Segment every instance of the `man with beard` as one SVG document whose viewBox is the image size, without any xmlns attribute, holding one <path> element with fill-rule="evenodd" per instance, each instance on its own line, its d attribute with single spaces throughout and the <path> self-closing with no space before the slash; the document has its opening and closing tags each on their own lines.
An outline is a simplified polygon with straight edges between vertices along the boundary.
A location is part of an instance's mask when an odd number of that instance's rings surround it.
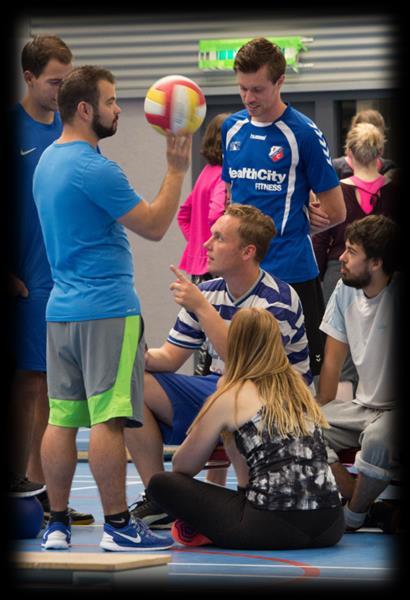
<svg viewBox="0 0 410 600">
<path fill-rule="evenodd" d="M 328 446 L 328 459 L 341 494 L 346 499 L 345 512 L 346 527 L 348 531 L 355 531 L 365 524 L 366 516 L 374 501 L 383 491 L 398 472 L 397 442 L 394 435 L 395 408 L 397 392 L 394 375 L 397 362 L 393 346 L 399 298 L 399 279 L 395 273 L 398 268 L 398 226 L 390 219 L 381 215 L 371 215 L 348 225 L 345 235 L 345 250 L 339 258 L 341 265 L 341 277 L 329 301 L 322 323 L 321 328 L 327 335 L 324 360 L 319 380 L 317 399 L 330 425 L 324 433 Z M 358 372 L 359 380 L 355 398 L 351 401 L 335 399 L 340 372 L 349 347 L 353 362 Z M 354 465 L 357 470 L 357 479 L 353 477 L 339 461 L 337 453 L 345 448 L 360 447 L 356 455 Z"/>
<path fill-rule="evenodd" d="M 75 439 L 78 427 L 90 427 L 89 463 L 100 493 L 105 519 L 101 548 L 114 551 L 153 550 L 168 548 L 173 543 L 171 538 L 155 535 L 139 520 L 130 520 L 125 491 L 126 456 L 122 430 L 126 420 L 137 427 L 142 425 L 142 400 L 144 341 L 140 302 L 134 286 L 134 271 L 131 251 L 124 227 L 148 239 L 158 241 L 163 237 L 176 213 L 184 177 L 190 163 L 191 136 L 166 135 L 167 171 L 159 192 L 150 205 L 134 191 L 120 167 L 97 151 L 98 140 L 115 134 L 120 112 L 116 99 L 115 80 L 110 71 L 94 66 L 84 66 L 73 70 L 63 81 L 58 91 L 58 104 L 63 125 L 62 135 L 43 153 L 34 175 L 33 190 L 54 283 L 47 306 L 47 373 L 50 415 L 42 446 L 42 460 L 51 505 L 50 520 L 43 537 L 43 548 L 48 549 L 64 549 L 70 546 L 71 531 L 67 503 L 77 459 Z"/>
</svg>

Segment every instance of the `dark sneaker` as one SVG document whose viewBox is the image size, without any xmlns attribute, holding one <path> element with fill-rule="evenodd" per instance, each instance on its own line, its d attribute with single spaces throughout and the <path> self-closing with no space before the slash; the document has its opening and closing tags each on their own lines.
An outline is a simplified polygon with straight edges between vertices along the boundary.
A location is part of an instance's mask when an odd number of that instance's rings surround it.
<svg viewBox="0 0 410 600">
<path fill-rule="evenodd" d="M 399 533 L 404 530 L 401 517 L 400 504 L 400 500 L 381 500 L 373 503 L 368 512 L 365 523 L 365 527 L 376 527 L 381 529 L 384 533 L 393 534 Z"/>
<path fill-rule="evenodd" d="M 131 519 L 128 525 L 122 528 L 115 528 L 105 522 L 104 527 L 103 536 L 100 545 L 101 548 L 107 551 L 117 551 L 124 552 L 137 551 L 164 550 L 173 546 L 174 542 L 171 536 L 167 535 L 161 536 L 152 532 L 143 521 Z"/>
<path fill-rule="evenodd" d="M 10 487 L 9 491 L 9 495 L 13 497 L 27 497 L 36 496 L 40 494 L 46 490 L 46 486 L 47 485 L 30 481 L 29 479 L 25 477 L 18 481 L 13 483 Z"/>
<path fill-rule="evenodd" d="M 364 525 L 361 525 L 361 526 L 357 528 L 351 527 L 346 525 L 345 528 L 345 533 L 355 533 L 361 529 Z"/>
<path fill-rule="evenodd" d="M 95 521 L 94 516 L 89 513 L 81 513 L 70 507 L 68 507 L 68 512 L 70 517 L 71 525 L 73 526 L 92 525 Z"/>
<path fill-rule="evenodd" d="M 143 495 L 142 499 L 136 502 L 129 507 L 129 511 L 134 519 L 140 519 L 152 529 L 170 529 L 174 520 L 175 519 L 162 510 L 160 506 L 152 500 L 148 499 L 146 495 Z"/>
<path fill-rule="evenodd" d="M 48 525 L 43 535 L 42 546 L 44 548 L 47 550 L 63 550 L 68 549 L 71 545 L 71 530 L 70 526 L 66 526 L 64 523 L 56 521 Z"/>
<path fill-rule="evenodd" d="M 93 515 L 88 513 L 81 513 L 70 507 L 68 507 L 68 512 L 70 517 L 71 525 L 75 526 L 84 525 L 88 525 L 93 524 L 95 520 Z M 47 492 L 43 492 L 38 498 L 42 505 L 44 513 L 44 519 L 47 524 L 50 517 L 50 507 L 49 500 Z"/>
</svg>

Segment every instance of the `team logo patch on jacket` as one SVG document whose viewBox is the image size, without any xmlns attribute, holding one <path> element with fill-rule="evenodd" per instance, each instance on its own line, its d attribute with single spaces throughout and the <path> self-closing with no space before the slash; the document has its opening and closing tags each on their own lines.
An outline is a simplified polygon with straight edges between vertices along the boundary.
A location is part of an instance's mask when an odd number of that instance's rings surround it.
<svg viewBox="0 0 410 600">
<path fill-rule="evenodd" d="M 232 151 L 239 151 L 241 146 L 241 142 L 239 141 L 232 141 L 229 146 L 229 150 Z"/>
<path fill-rule="evenodd" d="M 284 148 L 280 146 L 272 146 L 269 152 L 269 156 L 273 162 L 276 162 L 280 160 L 284 157 Z"/>
</svg>

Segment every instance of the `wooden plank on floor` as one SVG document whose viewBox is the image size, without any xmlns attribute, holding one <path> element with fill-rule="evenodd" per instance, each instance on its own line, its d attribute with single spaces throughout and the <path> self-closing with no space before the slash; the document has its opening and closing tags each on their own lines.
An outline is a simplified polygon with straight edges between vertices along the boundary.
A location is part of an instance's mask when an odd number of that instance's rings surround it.
<svg viewBox="0 0 410 600">
<path fill-rule="evenodd" d="M 138 555 L 134 553 L 84 553 L 60 552 L 46 552 L 48 551 L 36 552 L 17 552 L 11 557 L 13 563 L 17 568 L 26 569 L 85 571 L 121 571 L 168 564 L 171 559 L 171 555 L 167 554 L 147 553 L 142 553 Z"/>
</svg>

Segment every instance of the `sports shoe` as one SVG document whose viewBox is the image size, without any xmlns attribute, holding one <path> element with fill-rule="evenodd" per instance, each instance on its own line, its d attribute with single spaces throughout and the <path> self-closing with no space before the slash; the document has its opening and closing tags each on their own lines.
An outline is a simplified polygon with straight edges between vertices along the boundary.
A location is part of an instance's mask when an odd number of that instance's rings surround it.
<svg viewBox="0 0 410 600">
<path fill-rule="evenodd" d="M 179 519 L 176 519 L 171 528 L 171 534 L 174 540 L 179 543 L 188 546 L 199 546 L 213 544 L 211 540 L 193 528 L 185 522 Z"/>
<path fill-rule="evenodd" d="M 65 525 L 61 522 L 56 521 L 52 523 L 47 525 L 46 529 L 43 535 L 42 546 L 46 549 L 54 549 L 61 550 L 68 549 L 71 545 L 71 527 Z"/>
<path fill-rule="evenodd" d="M 364 526 L 369 527 L 376 527 L 381 529 L 384 533 L 395 534 L 402 532 L 404 528 L 403 527 L 400 500 L 392 499 L 381 499 L 383 500 L 376 501 L 371 505 L 366 518 Z"/>
<path fill-rule="evenodd" d="M 173 522 L 174 518 L 162 510 L 160 506 L 152 500 L 151 500 L 144 494 L 141 500 L 137 501 L 129 507 L 129 511 L 134 519 L 140 519 L 152 529 L 170 529 Z"/>
<path fill-rule="evenodd" d="M 30 481 L 27 476 L 12 483 L 9 490 L 9 495 L 13 497 L 27 497 L 36 496 L 40 494 L 46 490 L 46 486 L 47 485 Z"/>
<path fill-rule="evenodd" d="M 143 521 L 131 519 L 128 525 L 125 527 L 117 529 L 106 523 L 104 525 L 104 530 L 102 539 L 100 543 L 100 547 L 107 551 L 118 551 L 122 552 L 137 551 L 164 550 L 169 548 L 175 544 L 170 535 L 161 536 L 152 532 Z"/>
<path fill-rule="evenodd" d="M 363 525 L 357 528 L 351 527 L 346 525 L 345 528 L 345 533 L 355 533 L 360 530 L 363 526 Z"/>
<path fill-rule="evenodd" d="M 88 513 L 81 513 L 70 507 L 68 507 L 68 511 L 70 518 L 71 525 L 75 526 L 82 525 L 88 525 L 93 524 L 95 520 L 93 515 Z M 50 517 L 50 505 L 48 495 L 45 490 L 38 498 L 43 507 L 44 515 L 44 519 L 47 524 Z"/>
<path fill-rule="evenodd" d="M 70 517 L 71 525 L 75 526 L 92 525 L 95 521 L 94 516 L 90 513 L 81 513 L 70 507 L 68 507 L 68 512 Z"/>
</svg>

